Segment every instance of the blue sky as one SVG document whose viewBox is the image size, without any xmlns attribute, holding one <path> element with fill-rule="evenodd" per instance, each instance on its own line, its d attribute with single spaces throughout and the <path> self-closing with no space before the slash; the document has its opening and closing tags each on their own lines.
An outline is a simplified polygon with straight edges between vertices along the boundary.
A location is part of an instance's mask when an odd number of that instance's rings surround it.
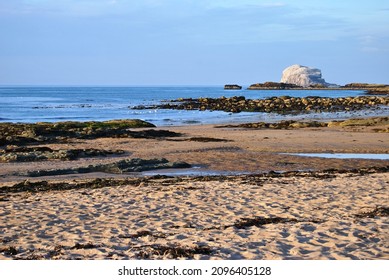
<svg viewBox="0 0 389 280">
<path fill-rule="evenodd" d="M 353 82 L 389 83 L 389 2 L 385 0 L 355 1 L 347 0 L 322 1 L 308 0 L 280 1 L 239 0 L 92 0 L 0 0 L 0 85 L 221 85 L 228 83 L 248 84 L 267 81 L 280 81 L 282 69 L 293 64 L 300 64 L 322 69 L 323 76 L 328 82 L 342 84 Z"/>
</svg>

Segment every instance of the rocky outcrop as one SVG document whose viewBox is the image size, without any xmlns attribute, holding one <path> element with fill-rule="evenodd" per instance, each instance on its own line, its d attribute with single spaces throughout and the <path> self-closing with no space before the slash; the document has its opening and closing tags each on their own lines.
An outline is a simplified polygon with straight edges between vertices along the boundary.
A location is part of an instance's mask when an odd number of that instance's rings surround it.
<svg viewBox="0 0 389 280">
<path fill-rule="evenodd" d="M 270 82 L 266 82 L 264 83 L 259 83 L 253 84 L 248 87 L 249 90 L 277 90 L 296 89 L 300 89 L 304 88 L 295 84 L 285 83 Z"/>
<path fill-rule="evenodd" d="M 332 85 L 328 83 L 322 78 L 322 74 L 320 69 L 312 68 L 305 66 L 297 65 L 297 64 L 289 67 L 284 70 L 282 74 L 281 83 L 295 84 L 302 87 L 307 87 L 315 85 L 330 86 Z"/>
<path fill-rule="evenodd" d="M 114 120 L 116 121 L 96 122 L 71 122 L 45 123 L 0 123 L 0 146 L 7 145 L 24 145 L 34 143 L 47 143 L 66 142 L 72 139 L 86 139 L 109 138 L 146 138 L 151 139 L 167 137 L 177 137 L 181 134 L 166 130 L 158 130 L 150 129 L 137 131 L 129 130 L 132 128 L 156 127 L 153 124 L 139 120 Z"/>
<path fill-rule="evenodd" d="M 147 109 L 167 109 L 190 110 L 201 110 L 222 111 L 236 113 L 244 111 L 249 112 L 263 112 L 285 114 L 305 113 L 314 112 L 330 112 L 351 111 L 374 108 L 380 105 L 389 105 L 389 97 L 385 96 L 365 96 L 349 97 L 333 98 L 312 96 L 302 98 L 286 96 L 274 97 L 263 99 L 247 99 L 243 96 L 227 97 L 215 98 L 183 99 L 173 100 L 168 103 L 148 106 Z"/>
<path fill-rule="evenodd" d="M 0 162 L 32 162 L 36 161 L 57 160 L 67 161 L 68 160 L 75 160 L 81 158 L 99 157 L 113 155 L 120 155 L 126 152 L 122 150 L 113 150 L 91 149 L 66 149 L 54 150 L 48 147 L 26 147 L 8 146 L 4 149 L 0 149 Z"/>
<path fill-rule="evenodd" d="M 227 90 L 241 90 L 242 88 L 242 86 L 235 84 L 228 84 L 224 86 L 224 89 Z"/>
<path fill-rule="evenodd" d="M 367 94 L 378 95 L 388 95 L 389 93 L 389 85 L 383 84 L 377 84 L 359 83 L 349 83 L 351 84 L 347 84 L 341 88 L 346 89 L 351 89 L 362 90 L 366 90 Z"/>
<path fill-rule="evenodd" d="M 101 172 L 115 174 L 119 174 L 131 172 L 140 172 L 150 170 L 174 168 L 189 168 L 192 166 L 185 162 L 176 162 L 170 163 L 167 159 L 163 158 L 159 159 L 148 159 L 132 158 L 134 159 L 122 160 L 111 163 L 105 164 L 89 165 L 84 167 L 80 167 L 63 169 L 57 169 L 43 170 L 31 171 L 24 173 L 18 173 L 14 175 L 28 176 L 30 177 L 51 176 L 73 174 L 89 173 L 96 172 Z"/>
<path fill-rule="evenodd" d="M 250 123 L 246 123 L 234 125 L 226 125 L 216 126 L 216 128 L 240 128 L 261 129 L 295 129 L 313 127 L 326 127 L 327 125 L 326 123 L 322 122 L 314 121 L 306 122 L 290 120 L 283 120 L 283 121 L 272 123 L 262 122 Z"/>
<path fill-rule="evenodd" d="M 310 121 L 283 120 L 279 122 L 272 122 L 268 123 L 266 122 L 246 123 L 240 124 L 235 125 L 235 124 L 216 126 L 216 128 L 239 128 L 262 129 L 297 129 L 313 127 L 359 127 L 376 126 L 380 127 L 372 130 L 375 132 L 387 132 L 388 128 L 383 127 L 389 125 L 389 117 L 373 117 L 371 118 L 356 118 L 344 120 L 337 121 L 337 120 L 328 122 Z"/>
</svg>

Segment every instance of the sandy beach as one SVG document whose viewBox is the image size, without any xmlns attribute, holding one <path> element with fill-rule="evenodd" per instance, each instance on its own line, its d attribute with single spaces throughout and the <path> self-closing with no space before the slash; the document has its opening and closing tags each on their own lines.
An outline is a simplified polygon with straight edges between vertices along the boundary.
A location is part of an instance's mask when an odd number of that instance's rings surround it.
<svg viewBox="0 0 389 280">
<path fill-rule="evenodd" d="M 356 159 L 331 159 L 301 157 L 284 153 L 362 153 L 389 154 L 389 134 L 376 131 L 388 129 L 388 124 L 379 124 L 374 126 L 316 127 L 293 129 L 254 129 L 205 125 L 162 128 L 181 134 L 177 137 L 150 138 L 115 138 L 73 139 L 64 143 L 41 143 L 36 146 L 44 146 L 54 150 L 98 148 L 104 150 L 124 150 L 121 154 L 103 157 L 87 157 L 74 160 L 48 160 L 24 162 L 2 162 L 0 172 L 0 259 L 389 259 L 389 191 L 388 160 Z M 193 168 L 114 174 L 105 172 L 95 172 L 33 177 L 24 174 L 32 171 L 81 167 L 96 164 L 105 164 L 133 158 L 151 159 L 164 157 L 170 162 L 188 162 Z M 185 170 L 190 176 L 176 176 Z M 60 189 L 58 183 L 67 186 Z"/>
<path fill-rule="evenodd" d="M 389 272 L 389 1 L 210 1 L 147 0 L 143 1 L 99 0 L 24 0 L 0 1 L 0 250 L 0 279 L 116 279 L 126 277 L 164 280 L 176 275 L 183 279 L 204 279 L 213 274 L 227 279 L 254 276 L 268 276 L 274 279 L 322 279 L 332 276 L 352 280 L 383 277 Z M 348 262 L 319 261 L 305 265 L 305 260 L 352 260 Z M 69 267 L 70 262 L 49 260 L 82 260 Z M 103 260 L 90 266 L 88 260 Z M 289 263 L 277 260 L 303 260 Z"/>
</svg>

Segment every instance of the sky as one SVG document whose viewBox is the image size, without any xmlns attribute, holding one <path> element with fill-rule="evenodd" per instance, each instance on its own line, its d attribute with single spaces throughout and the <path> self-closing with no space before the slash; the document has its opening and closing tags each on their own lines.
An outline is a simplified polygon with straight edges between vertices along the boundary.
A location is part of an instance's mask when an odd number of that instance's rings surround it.
<svg viewBox="0 0 389 280">
<path fill-rule="evenodd" d="M 56 0 L 0 0 L 0 85 L 119 85 L 220 85 L 231 83 L 246 85 L 259 82 L 280 81 L 283 68 L 296 64 L 319 68 L 327 82 L 341 84 L 354 82 L 389 83 L 389 0 L 355 0 L 283 0 L 274 1 L 268 0 Z"/>
</svg>

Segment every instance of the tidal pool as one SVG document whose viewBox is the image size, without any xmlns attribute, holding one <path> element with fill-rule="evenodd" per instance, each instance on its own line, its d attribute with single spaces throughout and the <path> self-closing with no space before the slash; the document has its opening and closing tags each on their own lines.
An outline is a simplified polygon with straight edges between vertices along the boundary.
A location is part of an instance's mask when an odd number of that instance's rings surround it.
<svg viewBox="0 0 389 280">
<path fill-rule="evenodd" d="M 291 155 L 307 157 L 316 157 L 327 158 L 346 159 L 368 159 L 385 160 L 389 160 L 389 154 L 381 154 L 361 153 L 285 153 L 283 154 Z"/>
</svg>

